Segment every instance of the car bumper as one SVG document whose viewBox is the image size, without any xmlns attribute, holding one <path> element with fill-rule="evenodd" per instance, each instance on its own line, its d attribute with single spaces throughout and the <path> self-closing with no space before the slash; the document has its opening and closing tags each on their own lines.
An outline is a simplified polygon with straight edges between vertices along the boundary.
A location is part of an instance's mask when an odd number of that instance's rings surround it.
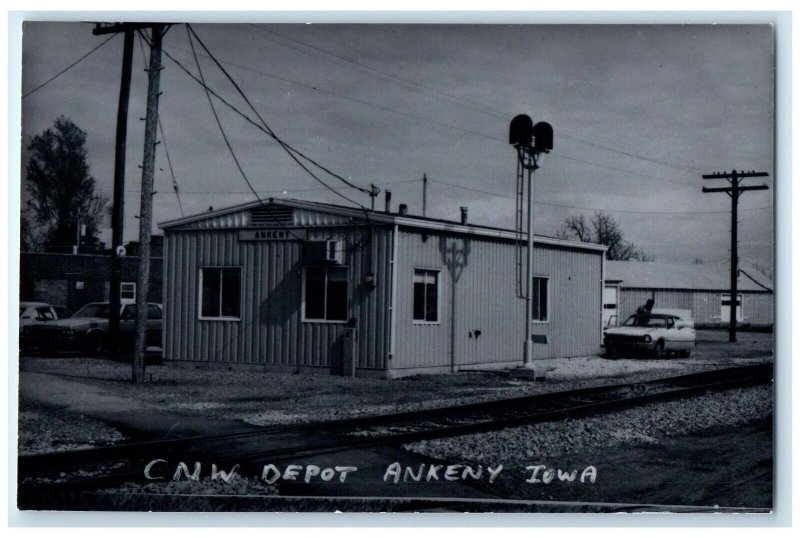
<svg viewBox="0 0 800 538">
<path fill-rule="evenodd" d="M 47 353 L 51 353 L 77 351 L 81 350 L 81 339 L 75 336 L 59 336 L 48 337 L 30 337 L 20 336 L 20 349 L 27 351 L 37 351 Z"/>
<path fill-rule="evenodd" d="M 656 348 L 654 342 L 623 340 L 607 340 L 604 341 L 604 346 L 607 353 L 610 350 L 614 349 L 620 352 L 643 351 L 652 351 Z"/>
</svg>

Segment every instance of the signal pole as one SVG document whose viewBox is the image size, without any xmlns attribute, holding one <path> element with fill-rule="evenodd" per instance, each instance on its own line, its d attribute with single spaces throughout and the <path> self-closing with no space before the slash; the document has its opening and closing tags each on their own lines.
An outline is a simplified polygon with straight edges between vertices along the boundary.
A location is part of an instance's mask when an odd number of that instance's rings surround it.
<svg viewBox="0 0 800 538">
<path fill-rule="evenodd" d="M 731 200 L 731 250 L 730 273 L 730 297 L 729 320 L 729 342 L 736 342 L 736 319 L 738 296 L 738 205 L 739 197 L 742 192 L 757 190 L 765 190 L 769 187 L 764 184 L 756 186 L 741 186 L 740 179 L 751 177 L 768 177 L 768 172 L 738 172 L 734 169 L 730 173 L 722 172 L 703 175 L 702 179 L 728 179 L 730 187 L 701 188 L 703 193 L 709 193 L 724 192 L 730 196 Z"/>
<path fill-rule="evenodd" d="M 146 330 L 150 267 L 150 247 L 152 232 L 152 203 L 157 136 L 159 96 L 162 49 L 162 39 L 167 27 L 163 24 L 156 23 L 151 25 L 150 56 L 148 74 L 148 86 L 142 176 L 139 239 L 140 249 L 136 301 L 136 320 L 135 347 L 132 374 L 135 383 L 143 383 L 145 379 Z"/>
<path fill-rule="evenodd" d="M 532 327 L 534 309 L 533 305 L 534 295 L 533 275 L 534 249 L 534 215 L 533 211 L 534 201 L 534 179 L 533 172 L 539 168 L 537 161 L 542 153 L 548 153 L 553 147 L 553 130 L 551 125 L 546 122 L 540 122 L 534 125 L 530 117 L 521 113 L 512 119 L 509 129 L 509 143 L 517 150 L 517 205 L 518 209 L 517 218 L 517 236 L 521 236 L 522 219 L 521 210 L 523 204 L 525 172 L 527 171 L 528 189 L 527 220 L 527 257 L 526 286 L 522 289 L 526 289 L 525 330 L 525 338 L 523 348 L 523 363 L 522 368 L 531 370 L 533 366 L 534 342 Z"/>
</svg>

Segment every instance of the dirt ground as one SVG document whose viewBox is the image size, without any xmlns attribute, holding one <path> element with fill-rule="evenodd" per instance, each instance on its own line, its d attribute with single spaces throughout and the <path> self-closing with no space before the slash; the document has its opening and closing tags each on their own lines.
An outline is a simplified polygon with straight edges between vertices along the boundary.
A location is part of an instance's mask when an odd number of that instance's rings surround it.
<svg viewBox="0 0 800 538">
<path fill-rule="evenodd" d="M 428 407 L 435 407 L 577 388 L 583 386 L 645 380 L 730 365 L 772 360 L 773 335 L 760 333 L 740 333 L 738 344 L 728 344 L 727 333 L 716 331 L 698 331 L 698 345 L 690 359 L 668 359 L 632 358 L 609 360 L 599 357 L 568 359 L 546 362 L 547 380 L 541 381 L 513 377 L 506 372 L 465 372 L 443 375 L 423 375 L 391 380 L 340 377 L 328 375 L 292 374 L 246 371 L 212 371 L 168 363 L 147 366 L 148 383 L 138 386 L 130 383 L 130 364 L 110 360 L 69 356 L 55 358 L 20 357 L 20 379 L 28 372 L 47 373 L 92 386 L 117 397 L 127 398 L 179 415 L 242 421 L 254 425 L 290 423 L 388 413 Z M 54 439 L 65 439 L 76 431 L 60 433 L 71 421 L 58 419 L 65 414 L 30 413 L 26 411 L 26 394 L 21 396 L 20 432 L 29 437 L 29 431 L 49 431 Z"/>
</svg>

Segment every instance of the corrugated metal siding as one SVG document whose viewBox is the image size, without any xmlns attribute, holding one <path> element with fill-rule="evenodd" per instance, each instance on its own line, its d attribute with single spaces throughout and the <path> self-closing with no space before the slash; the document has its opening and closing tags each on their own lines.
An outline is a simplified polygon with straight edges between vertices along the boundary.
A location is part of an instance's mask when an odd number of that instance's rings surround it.
<svg viewBox="0 0 800 538">
<path fill-rule="evenodd" d="M 254 208 L 216 216 L 182 225 L 180 229 L 188 230 L 213 229 L 227 229 L 248 227 L 253 225 L 251 216 L 253 211 L 259 208 Z M 348 225 L 354 223 L 352 218 L 340 215 L 297 208 L 292 209 L 294 226 L 309 226 L 318 227 Z"/>
<path fill-rule="evenodd" d="M 297 208 L 294 208 L 294 224 L 297 226 L 333 226 L 351 224 L 353 220 L 349 217 L 328 213 L 320 212 Z"/>
<path fill-rule="evenodd" d="M 166 356 L 171 359 L 329 367 L 336 368 L 341 364 L 341 340 L 344 324 L 301 322 L 302 274 L 301 243 L 292 241 L 238 241 L 238 229 L 224 230 L 167 230 L 165 240 L 165 276 L 167 309 L 166 326 Z M 390 230 L 376 228 L 373 239 L 365 249 L 370 252 L 372 267 L 376 275 L 376 289 L 369 291 L 362 286 L 368 258 L 362 249 L 348 248 L 345 253 L 350 288 L 349 316 L 358 320 L 358 368 L 383 368 L 388 350 L 388 299 L 390 279 L 388 260 L 391 254 Z M 198 270 L 204 266 L 242 266 L 242 321 L 198 320 Z M 349 246 L 360 240 L 366 229 L 357 230 L 327 229 L 309 229 L 308 239 L 343 239 Z"/>
<path fill-rule="evenodd" d="M 726 292 L 702 290 L 672 290 L 628 288 L 622 287 L 620 293 L 620 303 L 622 307 L 620 318 L 620 323 L 632 314 L 651 297 L 655 299 L 654 308 L 674 308 L 691 309 L 696 324 L 717 324 L 727 322 L 720 319 L 721 309 L 721 295 Z M 744 322 L 756 325 L 771 325 L 773 321 L 773 293 L 766 292 L 742 292 Z"/>
<path fill-rule="evenodd" d="M 453 234 L 428 234 L 425 242 L 420 233 L 400 228 L 398 242 L 397 348 L 390 369 L 451 367 L 451 345 L 454 349 L 455 366 L 522 361 L 525 301 L 517 296 L 514 244 L 509 241 L 468 238 Z M 601 253 L 574 250 L 538 245 L 535 254 L 535 274 L 549 278 L 549 323 L 534 324 L 534 333 L 548 335 L 548 344 L 535 345 L 535 358 L 565 357 L 595 354 L 599 351 L 601 315 Z M 413 324 L 413 272 L 415 268 L 440 269 L 440 324 Z M 482 334 L 475 338 L 476 329 Z"/>
</svg>

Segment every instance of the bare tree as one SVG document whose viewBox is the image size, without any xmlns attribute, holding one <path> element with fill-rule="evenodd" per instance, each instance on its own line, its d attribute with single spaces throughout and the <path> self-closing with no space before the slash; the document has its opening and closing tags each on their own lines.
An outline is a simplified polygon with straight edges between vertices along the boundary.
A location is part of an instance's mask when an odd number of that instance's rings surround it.
<svg viewBox="0 0 800 538">
<path fill-rule="evenodd" d="M 592 242 L 592 231 L 585 218 L 582 214 L 578 216 L 568 217 L 565 221 L 561 231 L 557 235 L 564 239 L 577 239 L 583 242 Z"/>
<path fill-rule="evenodd" d="M 608 247 L 607 254 L 607 260 L 625 260 L 654 261 L 654 257 L 643 252 L 624 239 L 624 234 L 618 222 L 610 215 L 601 211 L 594 214 L 589 225 L 583 215 L 567 217 L 557 235 L 560 239 L 576 240 L 606 245 Z"/>
<path fill-rule="evenodd" d="M 26 169 L 26 189 L 30 199 L 26 202 L 30 213 L 21 223 L 23 231 L 30 235 L 31 225 L 36 224 L 41 235 L 44 248 L 53 251 L 63 251 L 75 244 L 76 236 L 83 235 L 82 244 L 96 245 L 98 241 L 99 224 L 107 200 L 95 191 L 95 181 L 89 170 L 85 145 L 87 134 L 68 118 L 61 116 L 55 122 L 54 126 L 33 137 L 27 147 L 30 153 Z M 79 233 L 82 226 L 86 228 L 84 234 Z"/>
</svg>

